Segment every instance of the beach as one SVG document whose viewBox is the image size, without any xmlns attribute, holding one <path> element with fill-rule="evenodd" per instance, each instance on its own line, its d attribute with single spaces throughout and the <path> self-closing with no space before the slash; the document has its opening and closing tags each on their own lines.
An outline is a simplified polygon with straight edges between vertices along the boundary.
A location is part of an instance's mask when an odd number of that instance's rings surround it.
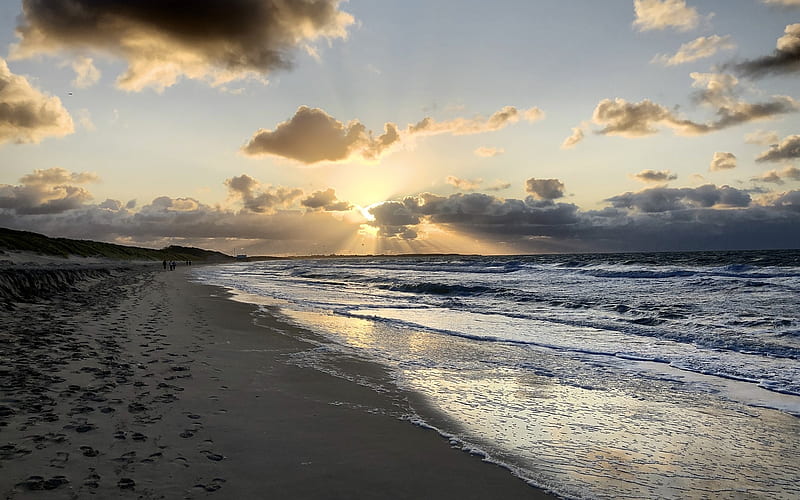
<svg viewBox="0 0 800 500">
<path fill-rule="evenodd" d="M 433 430 L 412 423 L 411 395 L 397 388 L 381 366 L 344 355 L 338 362 L 348 365 L 346 373 L 360 373 L 373 383 L 361 384 L 297 363 L 298 354 L 320 348 L 324 341 L 310 342 L 313 332 L 297 335 L 297 327 L 281 322 L 250 304 L 234 301 L 225 289 L 192 282 L 185 265 L 172 272 L 162 270 L 160 264 L 121 266 L 80 278 L 49 295 L 5 298 L 0 335 L 0 489 L 3 498 L 199 498 L 221 496 L 234 498 L 544 498 L 549 495 L 512 475 L 509 470 L 484 461 L 481 455 L 468 453 Z"/>
</svg>

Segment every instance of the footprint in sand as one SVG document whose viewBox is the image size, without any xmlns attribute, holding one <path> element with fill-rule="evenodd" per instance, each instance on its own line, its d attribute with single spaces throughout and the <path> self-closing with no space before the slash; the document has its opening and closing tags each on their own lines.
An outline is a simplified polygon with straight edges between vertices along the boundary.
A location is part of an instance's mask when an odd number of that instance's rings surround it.
<svg viewBox="0 0 800 500">
<path fill-rule="evenodd" d="M 99 455 L 99 452 L 93 448 L 89 446 L 80 446 L 80 448 L 79 448 L 84 456 L 89 457 L 95 457 Z"/>
<path fill-rule="evenodd" d="M 64 476 L 58 475 L 60 476 L 54 476 L 49 479 L 45 479 L 41 476 L 31 476 L 24 481 L 16 485 L 19 487 L 33 491 L 42 490 L 52 490 L 69 483 L 69 480 Z"/>
<path fill-rule="evenodd" d="M 135 487 L 135 482 L 133 479 L 127 478 L 121 478 L 118 482 L 117 484 L 120 489 L 134 489 Z"/>
</svg>

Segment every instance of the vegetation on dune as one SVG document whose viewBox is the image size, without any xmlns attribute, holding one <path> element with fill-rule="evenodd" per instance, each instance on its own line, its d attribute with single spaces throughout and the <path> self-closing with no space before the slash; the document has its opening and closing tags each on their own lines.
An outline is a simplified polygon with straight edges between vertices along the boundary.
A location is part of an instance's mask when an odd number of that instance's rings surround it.
<svg viewBox="0 0 800 500">
<path fill-rule="evenodd" d="M 88 240 L 79 240 L 64 238 L 51 238 L 41 234 L 4 228 L 0 228 L 0 253 L 7 251 L 22 251 L 33 252 L 44 255 L 67 257 L 71 255 L 85 257 L 100 257 L 123 260 L 143 260 L 210 261 L 232 260 L 230 256 L 219 252 L 190 247 L 177 246 L 173 245 L 160 249 L 152 249 L 99 242 Z"/>
</svg>

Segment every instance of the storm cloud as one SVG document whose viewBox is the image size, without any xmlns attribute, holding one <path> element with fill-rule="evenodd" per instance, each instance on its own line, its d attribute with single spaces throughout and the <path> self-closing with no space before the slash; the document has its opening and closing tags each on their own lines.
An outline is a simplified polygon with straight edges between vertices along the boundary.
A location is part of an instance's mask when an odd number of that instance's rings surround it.
<svg viewBox="0 0 800 500">
<path fill-rule="evenodd" d="M 751 78 L 760 78 L 772 75 L 780 75 L 797 73 L 800 69 L 800 23 L 786 25 L 784 33 L 777 41 L 775 50 L 770 55 L 731 64 L 735 72 L 743 76 Z"/>
<path fill-rule="evenodd" d="M 0 58 L 0 145 L 10 142 L 15 143 L 38 143 L 47 137 L 60 137 L 74 132 L 74 126 L 72 118 L 62 104 L 59 98 L 46 95 L 31 86 L 26 78 L 12 73 L 4 59 Z"/>
<path fill-rule="evenodd" d="M 99 53 L 125 59 L 128 68 L 117 80 L 118 87 L 136 92 L 146 87 L 161 89 L 173 85 L 182 77 L 206 81 L 213 85 L 220 85 L 233 80 L 250 77 L 260 78 L 274 70 L 291 68 L 295 51 L 308 47 L 318 39 L 345 38 L 354 17 L 338 9 L 339 0 L 303 0 L 293 1 L 271 0 L 229 0 L 224 2 L 183 0 L 164 2 L 155 1 L 97 0 L 24 0 L 17 32 L 20 42 L 11 49 L 13 58 L 26 58 L 41 54 L 70 53 Z"/>
</svg>

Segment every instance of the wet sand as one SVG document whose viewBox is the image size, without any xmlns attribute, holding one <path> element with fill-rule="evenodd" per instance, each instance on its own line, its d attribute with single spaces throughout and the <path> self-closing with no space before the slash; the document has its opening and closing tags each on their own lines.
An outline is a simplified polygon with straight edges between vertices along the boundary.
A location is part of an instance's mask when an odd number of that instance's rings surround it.
<svg viewBox="0 0 800 500">
<path fill-rule="evenodd" d="M 231 300 L 223 289 L 188 282 L 185 267 L 173 272 L 113 271 L 110 276 L 80 282 L 75 290 L 33 303 L 18 303 L 0 313 L 0 494 L 5 498 L 321 498 L 544 498 L 549 496 L 512 476 L 509 471 L 455 448 L 436 432 L 416 426 L 400 417 L 409 414 L 408 397 L 388 384 L 379 391 L 296 364 L 293 354 L 316 346 L 300 340 L 296 331 L 268 316 L 259 316 L 255 325 L 254 306 Z M 343 359 L 349 369 L 375 381 L 385 379 L 379 367 L 356 359 Z"/>
</svg>

